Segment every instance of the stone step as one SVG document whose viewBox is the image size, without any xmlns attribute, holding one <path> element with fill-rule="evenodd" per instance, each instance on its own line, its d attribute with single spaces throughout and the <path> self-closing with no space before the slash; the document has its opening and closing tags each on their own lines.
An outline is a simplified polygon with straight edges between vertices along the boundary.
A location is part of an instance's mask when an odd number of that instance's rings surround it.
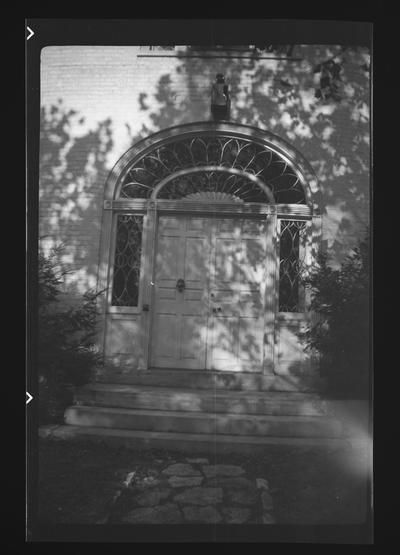
<svg viewBox="0 0 400 555">
<path fill-rule="evenodd" d="M 65 423 L 74 426 L 87 426 L 146 431 L 188 433 L 195 434 L 217 434 L 256 436 L 289 437 L 323 437 L 328 438 L 341 437 L 343 432 L 343 424 L 337 419 L 319 416 L 280 416 L 245 414 L 227 414 L 181 411 L 145 410 L 73 405 L 65 411 Z"/>
<path fill-rule="evenodd" d="M 151 369 L 143 371 L 134 371 L 118 374 L 114 371 L 105 371 L 102 376 L 97 378 L 97 382 L 102 383 L 112 382 L 124 384 L 191 389 L 213 389 L 255 391 L 319 392 L 324 389 L 324 380 L 315 375 L 300 375 L 302 376 L 264 374 L 247 372 L 205 371 L 178 369 Z"/>
<path fill-rule="evenodd" d="M 93 383 L 80 388 L 75 395 L 73 402 L 77 405 L 156 410 L 216 413 L 274 415 L 298 415 L 309 416 L 322 415 L 326 413 L 326 401 L 312 393 L 240 391 L 207 390 L 180 389 L 120 384 Z"/>
<path fill-rule="evenodd" d="M 248 436 L 180 433 L 140 431 L 86 426 L 72 426 L 68 425 L 43 427 L 39 429 L 39 437 L 57 440 L 79 441 L 105 444 L 115 447 L 123 447 L 136 450 L 149 449 L 161 449 L 165 450 L 216 456 L 220 454 L 236 453 L 245 454 L 263 453 L 268 449 L 274 446 L 281 446 L 303 448 L 335 449 L 353 445 L 357 441 L 344 438 L 292 437 Z M 360 445 L 365 446 L 364 440 Z"/>
</svg>

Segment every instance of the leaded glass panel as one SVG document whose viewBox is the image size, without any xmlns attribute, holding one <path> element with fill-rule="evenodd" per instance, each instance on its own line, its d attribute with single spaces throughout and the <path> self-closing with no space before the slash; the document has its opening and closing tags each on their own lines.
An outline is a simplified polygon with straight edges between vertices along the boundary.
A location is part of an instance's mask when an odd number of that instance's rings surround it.
<svg viewBox="0 0 400 555">
<path fill-rule="evenodd" d="M 253 181 L 242 174 L 232 174 L 226 171 L 199 171 L 197 172 L 191 172 L 177 177 L 168 182 L 161 190 L 158 196 L 162 199 L 178 199 L 190 197 L 198 193 L 223 193 L 238 200 L 248 202 L 269 202 L 267 195 L 263 190 L 255 186 Z"/>
<path fill-rule="evenodd" d="M 134 215 L 118 215 L 117 224 L 113 278 L 112 301 L 112 306 L 124 306 L 133 307 L 138 306 L 139 286 L 140 267 L 143 224 L 143 217 Z"/>
<path fill-rule="evenodd" d="M 119 194 L 120 198 L 149 198 L 157 184 L 168 176 L 175 172 L 196 167 L 217 166 L 221 168 L 232 168 L 256 176 L 271 189 L 276 203 L 305 204 L 306 200 L 303 188 L 298 175 L 292 167 L 277 154 L 265 146 L 243 138 L 215 135 L 200 135 L 193 137 L 172 141 L 156 148 L 138 160 L 129 168 L 121 185 Z M 269 203 L 269 199 L 263 191 L 253 182 L 249 182 L 249 188 L 253 189 L 253 200 L 248 200 L 249 190 L 244 196 L 244 190 L 240 188 L 238 196 L 249 202 Z M 162 198 L 179 198 L 175 196 L 169 197 L 160 192 L 159 197 L 163 194 Z M 169 187 L 170 194 L 175 194 L 176 188 Z"/>
<path fill-rule="evenodd" d="M 280 267 L 279 290 L 279 312 L 300 312 L 304 310 L 301 305 L 300 292 L 300 276 L 304 266 L 304 248 L 301 247 L 304 243 L 306 225 L 305 221 L 281 220 L 280 245 Z"/>
</svg>

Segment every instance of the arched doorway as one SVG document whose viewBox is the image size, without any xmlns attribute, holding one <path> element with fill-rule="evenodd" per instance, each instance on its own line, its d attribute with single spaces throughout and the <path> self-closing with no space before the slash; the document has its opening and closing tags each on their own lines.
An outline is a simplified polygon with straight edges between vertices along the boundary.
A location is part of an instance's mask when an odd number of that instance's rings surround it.
<svg viewBox="0 0 400 555">
<path fill-rule="evenodd" d="M 104 308 L 105 317 L 104 348 L 106 356 L 132 368 L 175 368 L 272 373 L 306 368 L 304 353 L 294 339 L 309 317 L 306 295 L 299 281 L 300 273 L 309 267 L 316 253 L 319 229 L 318 210 L 311 192 L 316 183 L 312 170 L 299 153 L 279 138 L 259 129 L 237 124 L 203 122 L 174 127 L 156 134 L 135 145 L 116 164 L 107 183 L 103 227 L 100 283 L 109 289 Z"/>
</svg>

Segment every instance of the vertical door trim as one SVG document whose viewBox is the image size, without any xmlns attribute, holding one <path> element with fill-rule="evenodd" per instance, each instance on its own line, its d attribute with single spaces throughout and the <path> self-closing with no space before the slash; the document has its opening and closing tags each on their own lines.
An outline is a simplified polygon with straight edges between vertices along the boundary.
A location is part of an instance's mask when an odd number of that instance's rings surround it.
<svg viewBox="0 0 400 555">
<path fill-rule="evenodd" d="M 138 368 L 140 370 L 147 370 L 149 366 L 151 342 L 151 335 L 153 315 L 154 293 L 154 282 L 156 237 L 157 229 L 157 207 L 156 202 L 149 202 L 147 213 L 145 216 L 145 221 L 143 243 L 145 255 L 143 261 L 143 270 L 141 278 L 142 301 L 141 312 L 141 353 Z"/>
<path fill-rule="evenodd" d="M 262 374 L 273 374 L 274 369 L 275 341 L 276 311 L 275 312 L 278 284 L 276 267 L 280 265 L 277 264 L 277 214 L 268 214 L 266 218 L 267 225 L 265 273 L 264 288 L 264 316 L 263 339 L 263 357 Z"/>
</svg>

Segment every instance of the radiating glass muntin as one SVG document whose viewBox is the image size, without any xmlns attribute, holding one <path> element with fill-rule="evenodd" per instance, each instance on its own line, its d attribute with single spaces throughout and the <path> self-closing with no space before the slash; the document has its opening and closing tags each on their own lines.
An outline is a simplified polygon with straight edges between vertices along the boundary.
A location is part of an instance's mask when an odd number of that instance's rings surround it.
<svg viewBox="0 0 400 555">
<path fill-rule="evenodd" d="M 305 254 L 304 243 L 307 221 L 285 220 L 280 220 L 280 238 L 279 271 L 279 312 L 301 312 L 304 310 L 300 293 L 300 282 L 301 274 L 304 268 Z"/>
<path fill-rule="evenodd" d="M 198 167 L 199 171 L 193 179 L 188 181 L 188 190 L 181 183 L 179 197 L 175 189 L 167 188 L 166 192 L 159 191 L 158 196 L 162 198 L 181 198 L 198 191 L 193 189 L 194 180 L 201 181 L 202 167 L 217 166 L 221 170 L 215 173 L 212 180 L 208 180 L 208 184 L 214 192 L 224 192 L 235 195 L 247 202 L 269 203 L 270 200 L 257 184 L 252 183 L 253 192 L 250 196 L 247 180 L 242 175 L 243 187 L 237 187 L 238 177 L 234 178 L 232 173 L 221 171 L 225 168 L 236 170 L 241 173 L 257 177 L 271 190 L 275 203 L 284 204 L 306 204 L 305 193 L 299 176 L 289 163 L 272 150 L 249 139 L 210 135 L 196 135 L 196 136 L 168 142 L 155 148 L 135 162 L 127 171 L 119 189 L 119 198 L 150 198 L 156 185 L 172 174 L 184 170 Z M 168 196 L 169 191 L 175 196 Z"/>
<path fill-rule="evenodd" d="M 299 175 L 288 162 L 266 146 L 248 139 L 219 135 L 198 134 L 194 136 L 169 141 L 153 149 L 133 163 L 125 173 L 117 196 L 121 199 L 149 199 L 160 182 L 168 180 L 157 192 L 157 198 L 165 200 L 198 199 L 205 193 L 241 202 L 258 203 L 271 203 L 271 197 L 258 185 L 257 180 L 265 184 L 272 194 L 275 204 L 296 205 L 306 204 L 306 197 Z M 138 306 L 142 230 L 143 220 L 142 216 L 118 216 L 112 300 L 113 306 Z M 279 267 L 279 312 L 299 312 L 303 310 L 299 290 L 299 279 L 302 266 L 300 243 L 300 238 L 305 232 L 305 221 L 281 220 Z"/>
<path fill-rule="evenodd" d="M 112 306 L 138 307 L 140 269 L 143 223 L 143 216 L 133 215 L 117 215 L 117 224 L 113 277 Z M 304 265 L 305 250 L 301 248 L 306 231 L 306 222 L 295 220 L 280 220 L 279 279 L 279 312 L 302 312 L 300 293 L 300 278 Z"/>
<path fill-rule="evenodd" d="M 140 266 L 142 243 L 143 221 L 143 216 L 133 215 L 118 215 L 117 219 L 116 240 L 113 273 L 112 306 L 138 307 L 139 291 Z"/>
<path fill-rule="evenodd" d="M 162 187 L 158 195 L 159 199 L 179 199 L 191 197 L 196 194 L 205 193 L 210 193 L 227 195 L 236 200 L 240 200 L 246 202 L 263 202 L 268 203 L 269 199 L 265 192 L 244 174 L 235 174 L 219 170 L 200 170 L 197 172 L 191 172 L 175 177 Z"/>
</svg>

